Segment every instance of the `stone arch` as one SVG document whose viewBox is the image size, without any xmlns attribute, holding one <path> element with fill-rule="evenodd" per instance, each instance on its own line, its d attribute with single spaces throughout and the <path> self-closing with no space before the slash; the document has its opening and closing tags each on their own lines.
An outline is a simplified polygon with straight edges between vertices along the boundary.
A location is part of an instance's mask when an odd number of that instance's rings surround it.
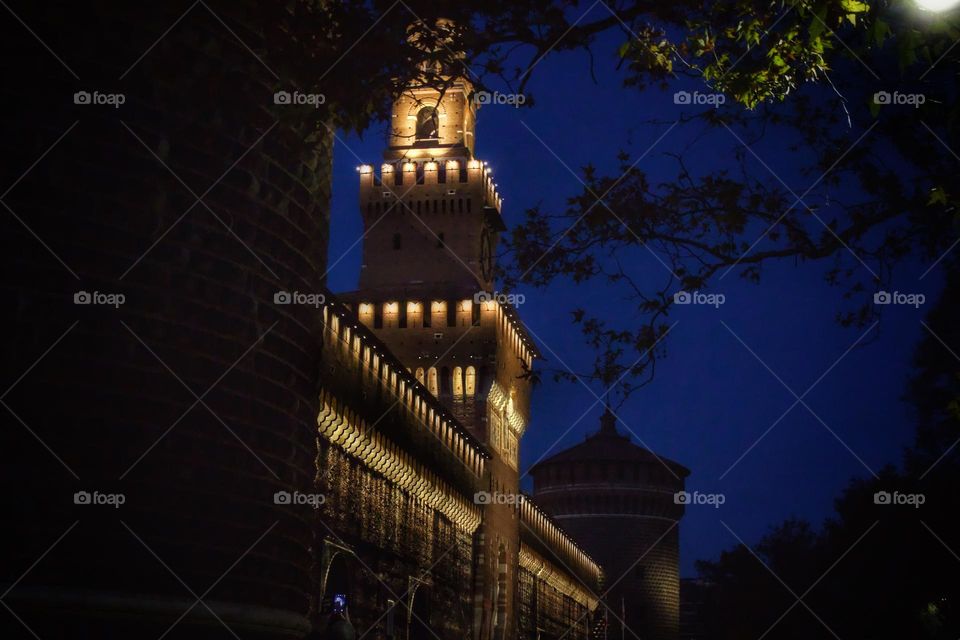
<svg viewBox="0 0 960 640">
<path fill-rule="evenodd" d="M 425 105 L 417 109 L 416 118 L 415 140 L 434 140 L 439 138 L 440 120 L 439 115 L 439 111 L 435 106 Z"/>
</svg>

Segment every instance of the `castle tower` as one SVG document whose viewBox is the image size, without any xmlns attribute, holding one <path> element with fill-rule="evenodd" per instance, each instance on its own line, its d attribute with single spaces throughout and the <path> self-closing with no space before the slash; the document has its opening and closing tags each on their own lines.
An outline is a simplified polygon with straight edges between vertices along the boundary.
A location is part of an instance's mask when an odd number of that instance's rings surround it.
<svg viewBox="0 0 960 640">
<path fill-rule="evenodd" d="M 439 286 L 470 298 L 478 291 L 487 291 L 493 286 L 493 258 L 499 233 L 505 229 L 500 216 L 501 200 L 495 189 L 490 168 L 474 156 L 477 105 L 471 100 L 472 86 L 466 79 L 453 78 L 441 88 L 425 84 L 412 84 L 394 103 L 391 116 L 391 129 L 379 176 L 370 165 L 360 166 L 360 203 L 365 231 L 360 289 L 425 290 L 435 292 Z"/>
<path fill-rule="evenodd" d="M 428 391 L 438 398 L 489 450 L 494 458 L 486 463 L 484 484 L 490 495 L 515 496 L 519 494 L 518 446 L 529 419 L 530 382 L 524 376 L 539 355 L 512 306 L 490 293 L 494 288 L 494 256 L 499 234 L 506 229 L 500 215 L 502 201 L 497 193 L 490 168 L 474 155 L 477 105 L 470 99 L 474 87 L 464 78 L 446 77 L 441 88 L 425 81 L 411 83 L 392 106 L 392 125 L 381 167 L 359 166 L 361 212 L 365 229 L 359 290 L 339 295 Z M 493 499 L 483 507 L 483 521 L 475 539 L 475 576 L 472 588 L 475 604 L 472 626 L 475 640 L 515 638 L 519 539 L 517 504 Z"/>
<path fill-rule="evenodd" d="M 679 612 L 679 521 L 684 512 L 683 501 L 675 499 L 675 494 L 682 491 L 689 471 L 678 463 L 663 458 L 633 443 L 616 429 L 616 417 L 607 410 L 601 418 L 601 429 L 583 442 L 536 464 L 530 472 L 534 479 L 534 498 L 604 569 L 608 592 L 603 598 L 609 610 L 607 635 L 612 638 L 621 636 L 621 624 L 617 617 L 623 618 L 628 630 L 625 636 L 656 640 L 676 640 L 678 636 Z"/>
</svg>

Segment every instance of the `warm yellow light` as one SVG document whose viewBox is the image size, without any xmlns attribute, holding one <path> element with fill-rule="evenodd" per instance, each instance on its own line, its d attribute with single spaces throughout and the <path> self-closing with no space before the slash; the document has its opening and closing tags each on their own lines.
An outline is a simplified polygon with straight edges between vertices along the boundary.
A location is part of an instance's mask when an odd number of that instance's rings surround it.
<svg viewBox="0 0 960 640">
<path fill-rule="evenodd" d="M 468 168 L 471 169 L 479 169 L 481 165 L 479 161 L 477 160 L 470 160 L 468 163 Z"/>
<path fill-rule="evenodd" d="M 407 162 L 409 163 L 404 163 L 403 167 L 403 171 L 406 172 L 411 172 L 415 171 L 416 167 L 415 163 L 411 163 Z"/>
<path fill-rule="evenodd" d="M 358 169 L 361 174 L 365 174 L 372 173 L 373 169 L 371 165 L 366 164 L 358 166 Z"/>
<path fill-rule="evenodd" d="M 456 161 L 448 161 L 446 164 L 446 169 L 449 171 L 454 171 L 459 169 L 459 163 Z"/>
<path fill-rule="evenodd" d="M 428 161 L 430 162 L 425 163 L 424 167 L 426 171 L 436 171 L 438 167 L 437 163 L 432 161 Z"/>
<path fill-rule="evenodd" d="M 940 12 L 950 10 L 956 6 L 960 0 L 917 0 L 917 4 L 920 9 L 933 12 Z"/>
<path fill-rule="evenodd" d="M 393 165 L 389 163 L 384 163 L 381 168 L 382 173 L 392 173 L 394 169 Z"/>
</svg>

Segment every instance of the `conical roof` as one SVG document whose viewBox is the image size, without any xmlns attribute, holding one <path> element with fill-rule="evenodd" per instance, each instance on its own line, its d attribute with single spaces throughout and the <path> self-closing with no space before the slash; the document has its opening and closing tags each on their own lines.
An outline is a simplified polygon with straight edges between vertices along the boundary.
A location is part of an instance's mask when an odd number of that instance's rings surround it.
<svg viewBox="0 0 960 640">
<path fill-rule="evenodd" d="M 641 463 L 655 465 L 667 465 L 677 476 L 684 477 L 690 473 L 687 468 L 676 462 L 657 455 L 648 449 L 631 442 L 630 436 L 619 432 L 616 427 L 617 417 L 607 408 L 601 417 L 599 431 L 587 437 L 584 442 L 563 450 L 551 457 L 537 463 L 529 471 L 534 475 L 544 467 L 556 464 L 567 464 L 579 462 L 595 462 L 599 461 Z"/>
</svg>

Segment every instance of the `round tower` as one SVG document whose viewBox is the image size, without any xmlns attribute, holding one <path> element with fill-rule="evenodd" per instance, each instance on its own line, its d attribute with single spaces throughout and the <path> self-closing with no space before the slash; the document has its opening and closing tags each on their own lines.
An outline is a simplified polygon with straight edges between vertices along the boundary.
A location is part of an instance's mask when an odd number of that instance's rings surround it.
<svg viewBox="0 0 960 640">
<path fill-rule="evenodd" d="M 599 430 L 583 442 L 536 464 L 530 471 L 534 481 L 534 496 L 538 504 L 558 522 L 603 567 L 605 578 L 602 597 L 610 611 L 599 610 L 599 617 L 608 619 L 607 637 L 621 637 L 621 625 L 626 624 L 626 637 L 636 636 L 652 640 L 676 640 L 678 633 L 679 603 L 679 521 L 684 511 L 683 488 L 688 469 L 631 442 L 629 436 L 617 432 L 615 416 L 608 409 L 601 418 Z"/>
</svg>

